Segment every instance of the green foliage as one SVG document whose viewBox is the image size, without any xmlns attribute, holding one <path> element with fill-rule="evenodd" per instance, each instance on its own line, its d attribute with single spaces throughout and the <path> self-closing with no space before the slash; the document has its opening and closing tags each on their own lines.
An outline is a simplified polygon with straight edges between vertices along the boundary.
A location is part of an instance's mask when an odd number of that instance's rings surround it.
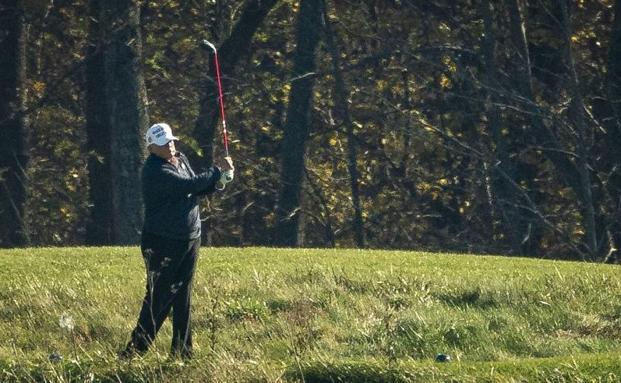
<svg viewBox="0 0 621 383">
<path fill-rule="evenodd" d="M 151 352 L 129 364 L 116 360 L 116 353 L 126 342 L 136 319 L 144 291 L 144 267 L 138 248 L 80 248 L 76 247 L 0 251 L 0 381 L 113 381 L 117 375 L 124 381 L 274 381 L 284 374 L 288 381 L 299 381 L 302 372 L 306 381 L 347 380 L 378 381 L 387 377 L 396 381 L 544 381 L 549 378 L 557 382 L 600 379 L 612 382 L 621 376 L 616 364 L 621 356 L 618 340 L 621 335 L 621 280 L 615 266 L 482 256 L 384 251 L 203 248 L 194 283 L 193 320 L 196 358 L 182 366 L 179 361 L 168 359 L 171 328 L 166 322 Z M 454 362 L 438 365 L 433 360 L 437 353 L 448 353 Z M 50 360 L 55 352 L 63 358 L 58 363 Z"/>
</svg>

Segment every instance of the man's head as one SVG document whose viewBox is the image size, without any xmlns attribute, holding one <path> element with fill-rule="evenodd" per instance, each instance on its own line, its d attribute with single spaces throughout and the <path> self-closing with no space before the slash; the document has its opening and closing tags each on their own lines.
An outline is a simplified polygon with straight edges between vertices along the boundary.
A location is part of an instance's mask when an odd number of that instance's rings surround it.
<svg viewBox="0 0 621 383">
<path fill-rule="evenodd" d="M 176 151 L 175 146 L 175 140 L 179 139 L 173 135 L 170 126 L 165 123 L 158 123 L 151 126 L 147 131 L 145 136 L 146 144 L 150 152 L 164 159 L 169 159 L 175 155 Z"/>
</svg>

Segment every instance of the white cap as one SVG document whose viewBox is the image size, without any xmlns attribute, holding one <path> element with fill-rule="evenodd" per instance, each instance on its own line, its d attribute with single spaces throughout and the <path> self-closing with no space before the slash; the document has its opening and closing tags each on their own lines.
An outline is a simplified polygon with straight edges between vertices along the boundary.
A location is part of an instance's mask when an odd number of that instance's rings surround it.
<svg viewBox="0 0 621 383">
<path fill-rule="evenodd" d="M 169 141 L 174 140 L 178 140 L 178 137 L 173 136 L 172 131 L 169 125 L 165 123 L 158 123 L 151 126 L 147 131 L 145 137 L 147 147 L 148 145 L 154 144 L 160 146 L 166 145 Z"/>
</svg>

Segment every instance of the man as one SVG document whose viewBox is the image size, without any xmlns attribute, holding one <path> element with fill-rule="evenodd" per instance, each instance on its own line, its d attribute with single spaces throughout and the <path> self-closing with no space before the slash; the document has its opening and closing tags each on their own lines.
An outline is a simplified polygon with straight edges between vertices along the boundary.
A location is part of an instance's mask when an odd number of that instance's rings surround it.
<svg viewBox="0 0 621 383">
<path fill-rule="evenodd" d="M 234 178 L 234 167 L 230 157 L 226 157 L 221 167 L 214 166 L 202 173 L 195 174 L 185 156 L 176 150 L 175 143 L 178 139 L 172 133 L 170 126 L 164 123 L 158 123 L 150 127 L 146 134 L 146 144 L 150 153 L 144 164 L 142 171 L 142 185 L 145 214 L 141 243 L 141 249 L 147 272 L 146 292 L 136 327 L 125 350 L 119 355 L 125 359 L 146 352 L 172 308 L 173 334 L 171 351 L 173 355 L 188 358 L 192 356 L 192 340 L 190 322 L 190 302 L 192 281 L 200 246 L 201 224 L 198 205 L 199 197 L 207 195 L 224 188 Z"/>
</svg>

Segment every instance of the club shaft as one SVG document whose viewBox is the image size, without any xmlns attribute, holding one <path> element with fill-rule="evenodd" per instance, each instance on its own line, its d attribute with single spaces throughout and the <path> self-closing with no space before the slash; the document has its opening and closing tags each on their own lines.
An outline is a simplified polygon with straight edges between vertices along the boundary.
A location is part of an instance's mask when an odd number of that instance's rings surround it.
<svg viewBox="0 0 621 383">
<path fill-rule="evenodd" d="M 214 50 L 214 57 L 216 70 L 216 74 L 218 87 L 219 97 L 218 97 L 220 109 L 220 113 L 222 121 L 223 131 L 223 140 L 225 152 L 225 156 L 229 157 L 228 144 L 228 134 L 226 126 L 226 121 L 224 105 L 223 94 L 221 79 L 221 74 L 218 56 L 217 50 Z"/>
</svg>

